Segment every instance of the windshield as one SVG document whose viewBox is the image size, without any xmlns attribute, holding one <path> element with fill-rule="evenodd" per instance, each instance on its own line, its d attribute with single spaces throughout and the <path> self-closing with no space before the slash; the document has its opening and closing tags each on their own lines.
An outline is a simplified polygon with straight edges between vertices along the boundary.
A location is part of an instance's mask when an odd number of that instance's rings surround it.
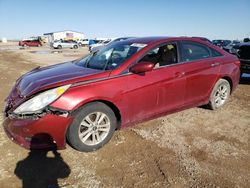
<svg viewBox="0 0 250 188">
<path fill-rule="evenodd" d="M 146 46 L 146 44 L 142 44 L 128 43 L 120 42 L 113 45 L 108 46 L 103 48 L 99 51 L 90 54 L 84 58 L 79 60 L 77 63 L 78 65 L 93 69 L 104 70 L 112 70 L 120 66 L 126 60 L 137 52 L 141 49 Z"/>
</svg>

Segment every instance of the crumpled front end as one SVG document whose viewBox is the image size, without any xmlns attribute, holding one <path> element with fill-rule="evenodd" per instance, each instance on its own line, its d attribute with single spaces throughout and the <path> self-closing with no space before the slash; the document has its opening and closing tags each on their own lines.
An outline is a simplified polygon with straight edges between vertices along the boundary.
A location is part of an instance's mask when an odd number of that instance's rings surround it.
<svg viewBox="0 0 250 188">
<path fill-rule="evenodd" d="M 10 114 L 4 121 L 3 126 L 6 133 L 11 140 L 23 147 L 29 149 L 49 149 L 53 148 L 58 149 L 64 149 L 66 143 L 65 136 L 67 129 L 67 127 L 71 124 L 72 120 L 71 116 L 64 117 L 63 115 L 59 115 L 50 113 L 46 113 L 39 117 L 34 114 L 34 116 L 30 115 L 26 117 L 27 116 L 19 117 L 14 117 Z"/>
<path fill-rule="evenodd" d="M 13 88 L 9 96 L 6 100 L 6 104 L 4 112 L 5 119 L 3 123 L 4 130 L 10 139 L 21 146 L 28 149 L 64 149 L 66 144 L 65 135 L 68 127 L 71 123 L 73 118 L 70 116 L 70 112 L 61 109 L 53 108 L 49 106 L 38 112 L 31 113 L 25 114 L 24 113 L 18 114 L 13 113 L 16 107 L 23 103 L 27 99 L 18 92 L 18 83 Z"/>
</svg>

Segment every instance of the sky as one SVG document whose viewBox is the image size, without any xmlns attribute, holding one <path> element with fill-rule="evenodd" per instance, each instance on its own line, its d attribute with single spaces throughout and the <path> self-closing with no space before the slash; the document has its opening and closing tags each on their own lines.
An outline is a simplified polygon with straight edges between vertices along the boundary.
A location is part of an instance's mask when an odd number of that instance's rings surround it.
<svg viewBox="0 0 250 188">
<path fill-rule="evenodd" d="M 5 37 L 8 39 L 19 39 L 41 35 L 45 33 L 64 30 L 71 30 L 83 32 L 86 38 L 105 37 L 140 36 L 202 36 L 211 39 L 242 39 L 246 37 L 250 37 L 250 0 L 0 0 L 0 38 Z"/>
</svg>

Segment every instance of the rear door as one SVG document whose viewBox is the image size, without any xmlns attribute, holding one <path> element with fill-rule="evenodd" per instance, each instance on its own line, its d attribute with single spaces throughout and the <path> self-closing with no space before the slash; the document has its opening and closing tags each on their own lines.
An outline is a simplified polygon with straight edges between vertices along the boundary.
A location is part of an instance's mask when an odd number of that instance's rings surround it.
<svg viewBox="0 0 250 188">
<path fill-rule="evenodd" d="M 181 57 L 184 67 L 185 71 L 186 83 L 186 89 L 185 102 L 184 102 L 186 106 L 191 105 L 196 105 L 202 102 L 208 98 L 214 85 L 217 80 L 220 68 L 222 54 L 207 46 L 203 44 L 197 42 L 189 41 L 181 41 Z"/>
</svg>

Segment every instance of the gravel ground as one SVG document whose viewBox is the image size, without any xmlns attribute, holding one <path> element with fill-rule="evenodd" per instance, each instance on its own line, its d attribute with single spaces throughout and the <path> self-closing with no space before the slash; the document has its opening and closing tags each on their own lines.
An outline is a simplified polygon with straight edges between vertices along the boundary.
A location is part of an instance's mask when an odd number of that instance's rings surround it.
<svg viewBox="0 0 250 188">
<path fill-rule="evenodd" d="M 72 149 L 68 145 L 66 150 L 55 152 L 30 152 L 9 141 L 2 128 L 0 130 L 0 187 L 42 187 L 45 180 L 50 182 L 52 188 L 57 184 L 61 187 L 249 187 L 250 183 L 250 101 L 250 78 L 245 77 L 230 99 L 227 105 L 217 111 L 213 111 L 202 108 L 194 108 L 139 124 L 134 127 L 117 131 L 110 142 L 103 148 L 95 152 L 89 153 L 81 153 Z M 61 53 L 57 52 L 51 53 L 51 50 L 45 47 L 40 48 L 18 49 L 9 47 L 7 52 L 0 47 L 0 78 L 1 84 L 0 105 L 3 109 L 3 102 L 14 82 L 20 75 L 39 65 L 42 66 L 75 59 L 80 57 L 87 53 L 87 47 L 76 50 L 65 50 Z M 4 116 L 0 115 L 0 123 Z"/>
</svg>

